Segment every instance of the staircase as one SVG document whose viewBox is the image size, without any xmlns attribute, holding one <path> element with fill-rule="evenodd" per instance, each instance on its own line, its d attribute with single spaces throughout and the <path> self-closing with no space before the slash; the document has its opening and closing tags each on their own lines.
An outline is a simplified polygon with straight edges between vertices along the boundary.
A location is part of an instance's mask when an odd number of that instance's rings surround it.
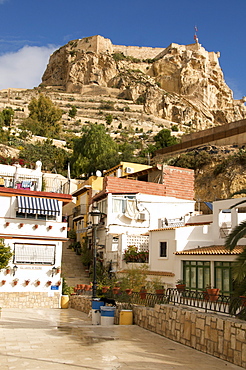
<svg viewBox="0 0 246 370">
<path fill-rule="evenodd" d="M 62 276 L 65 278 L 68 285 L 74 287 L 78 284 L 89 284 L 90 280 L 89 281 L 88 273 L 85 272 L 85 268 L 81 260 L 81 255 L 77 255 L 73 250 L 68 248 L 70 244 L 70 242 L 65 242 L 63 243 L 62 252 Z"/>
</svg>

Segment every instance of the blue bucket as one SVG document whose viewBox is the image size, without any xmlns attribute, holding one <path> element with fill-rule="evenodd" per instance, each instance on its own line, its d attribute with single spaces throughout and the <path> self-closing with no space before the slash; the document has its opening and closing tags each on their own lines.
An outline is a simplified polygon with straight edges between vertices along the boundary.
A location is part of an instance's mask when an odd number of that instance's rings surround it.
<svg viewBox="0 0 246 370">
<path fill-rule="evenodd" d="M 103 306 L 105 307 L 101 307 L 101 316 L 104 317 L 114 317 L 115 311 L 115 307 Z"/>
<path fill-rule="evenodd" d="M 101 301 L 97 300 L 92 300 L 92 309 L 99 310 L 100 310 L 101 307 L 105 305 L 105 303 Z"/>
</svg>

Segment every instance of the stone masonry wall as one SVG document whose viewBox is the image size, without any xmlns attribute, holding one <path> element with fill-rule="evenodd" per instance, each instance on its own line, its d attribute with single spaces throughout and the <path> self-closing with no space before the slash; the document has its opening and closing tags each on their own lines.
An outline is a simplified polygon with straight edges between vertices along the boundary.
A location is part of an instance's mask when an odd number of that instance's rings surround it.
<svg viewBox="0 0 246 370">
<path fill-rule="evenodd" d="M 246 369 L 246 322 L 225 316 L 211 313 L 198 312 L 187 308 L 177 306 L 165 305 L 156 305 L 155 308 L 151 308 L 142 306 L 133 306 L 133 316 L 134 324 L 156 333 L 172 340 L 214 356 L 242 367 Z M 70 297 L 70 307 L 89 314 L 91 307 L 91 297 L 75 295 Z M 117 305 L 115 323 L 118 323 L 118 316 L 121 308 L 121 304 Z"/>
<path fill-rule="evenodd" d="M 60 308 L 60 297 L 59 293 L 54 293 L 54 297 L 48 297 L 47 293 L 37 292 L 38 293 L 30 292 L 2 292 L 0 295 L 0 307 L 5 308 L 20 308 L 18 309 L 27 308 Z"/>
<path fill-rule="evenodd" d="M 150 308 L 139 306 L 134 307 L 134 323 L 144 328 L 166 337 L 170 339 L 201 351 L 235 364 L 246 368 L 246 322 L 225 316 L 208 313 L 199 312 L 186 308 L 176 307 L 168 305 L 156 305 L 155 308 Z"/>
<path fill-rule="evenodd" d="M 69 304 L 70 308 L 72 308 L 85 313 L 87 314 L 90 312 L 91 308 L 91 297 L 78 295 L 71 295 L 70 297 Z"/>
</svg>

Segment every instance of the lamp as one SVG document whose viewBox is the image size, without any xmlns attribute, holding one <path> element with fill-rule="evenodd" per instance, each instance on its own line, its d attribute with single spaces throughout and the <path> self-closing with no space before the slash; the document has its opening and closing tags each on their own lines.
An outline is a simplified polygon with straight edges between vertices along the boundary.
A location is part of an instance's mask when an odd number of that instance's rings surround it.
<svg viewBox="0 0 246 370">
<path fill-rule="evenodd" d="M 57 273 L 57 269 L 54 265 L 51 271 L 51 275 L 52 277 Z"/>
<path fill-rule="evenodd" d="M 96 298 L 97 285 L 96 268 L 97 251 L 96 247 L 97 243 L 97 228 L 98 228 L 101 216 L 101 212 L 98 210 L 97 206 L 93 206 L 92 211 L 88 214 L 91 216 L 92 220 L 92 224 L 93 240 L 93 245 L 94 243 L 93 250 L 93 275 L 92 294 L 92 298 Z"/>
<path fill-rule="evenodd" d="M 18 266 L 14 265 L 13 268 L 13 276 L 15 276 L 16 271 L 17 273 Z"/>
</svg>

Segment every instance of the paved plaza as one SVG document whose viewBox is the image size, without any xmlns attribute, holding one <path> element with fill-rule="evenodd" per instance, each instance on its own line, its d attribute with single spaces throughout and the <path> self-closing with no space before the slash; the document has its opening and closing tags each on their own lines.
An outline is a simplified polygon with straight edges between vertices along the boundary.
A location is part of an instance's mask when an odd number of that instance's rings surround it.
<svg viewBox="0 0 246 370">
<path fill-rule="evenodd" d="M 123 325 L 119 326 L 91 326 L 91 319 L 84 313 L 71 309 L 21 309 L 2 309 L 0 324 L 1 331 L 0 340 L 0 370 L 18 369 L 33 370 L 37 369 L 48 370 L 86 369 L 91 370 L 110 370 L 119 369 L 123 370 L 180 369 L 187 370 L 191 369 L 208 370 L 223 369 L 234 370 L 242 368 L 179 344 L 134 325 L 130 326 Z"/>
</svg>

